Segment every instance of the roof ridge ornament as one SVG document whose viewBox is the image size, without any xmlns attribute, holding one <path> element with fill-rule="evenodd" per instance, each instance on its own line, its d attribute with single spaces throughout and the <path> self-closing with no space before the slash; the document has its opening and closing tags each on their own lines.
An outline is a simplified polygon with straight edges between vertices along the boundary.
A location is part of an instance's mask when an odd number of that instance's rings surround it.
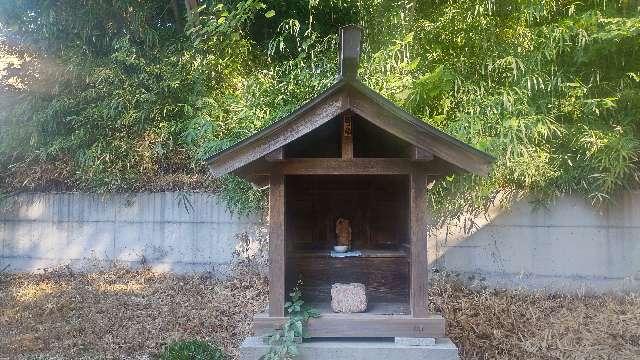
<svg viewBox="0 0 640 360">
<path fill-rule="evenodd" d="M 356 25 L 348 25 L 340 28 L 339 37 L 339 47 L 340 77 L 347 79 L 353 79 L 357 78 L 361 48 L 362 28 Z"/>
</svg>

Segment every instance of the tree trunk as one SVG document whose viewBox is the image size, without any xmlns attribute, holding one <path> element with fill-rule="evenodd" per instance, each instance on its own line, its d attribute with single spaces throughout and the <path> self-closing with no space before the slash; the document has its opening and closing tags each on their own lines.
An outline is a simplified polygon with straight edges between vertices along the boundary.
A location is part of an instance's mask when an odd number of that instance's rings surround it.
<svg viewBox="0 0 640 360">
<path fill-rule="evenodd" d="M 172 9 L 175 21 L 176 28 L 179 33 L 182 33 L 184 30 L 184 23 L 179 11 L 178 0 L 170 0 L 170 4 Z"/>
</svg>

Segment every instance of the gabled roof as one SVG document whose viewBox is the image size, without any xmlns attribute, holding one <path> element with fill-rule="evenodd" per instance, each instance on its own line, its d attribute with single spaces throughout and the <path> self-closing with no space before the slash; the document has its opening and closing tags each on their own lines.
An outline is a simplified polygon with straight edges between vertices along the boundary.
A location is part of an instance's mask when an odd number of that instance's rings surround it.
<svg viewBox="0 0 640 360">
<path fill-rule="evenodd" d="M 321 94 L 310 100 L 289 115 L 230 147 L 213 155 L 206 160 L 214 176 L 221 176 L 235 171 L 317 128 L 346 110 L 350 110 L 377 126 L 415 146 L 431 152 L 435 156 L 469 172 L 481 175 L 487 174 L 494 159 L 492 156 L 460 141 L 413 116 L 362 83 L 356 78 L 341 78 Z"/>
</svg>

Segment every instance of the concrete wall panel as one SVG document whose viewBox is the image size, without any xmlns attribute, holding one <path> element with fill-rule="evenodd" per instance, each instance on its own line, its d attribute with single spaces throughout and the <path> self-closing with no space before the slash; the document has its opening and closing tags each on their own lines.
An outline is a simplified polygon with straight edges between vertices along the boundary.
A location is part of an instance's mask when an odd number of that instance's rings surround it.
<svg viewBox="0 0 640 360">
<path fill-rule="evenodd" d="M 610 207 L 596 209 L 589 203 L 577 197 L 566 197 L 559 199 L 547 208 L 537 209 L 525 200 L 514 204 L 508 209 L 492 208 L 486 216 L 478 218 L 468 217 L 439 228 L 431 227 L 430 237 L 432 253 L 429 259 L 431 267 L 468 275 L 469 279 L 485 279 L 490 286 L 541 288 L 563 291 L 581 289 L 599 291 L 640 289 L 640 193 L 630 192 L 620 196 Z M 476 227 L 469 227 L 469 223 L 476 223 Z"/>
<path fill-rule="evenodd" d="M 209 271 L 224 273 L 232 264 L 239 234 L 246 231 L 255 235 L 255 226 L 261 224 L 259 216 L 245 217 L 230 214 L 214 194 L 198 193 L 164 192 L 160 193 L 118 194 L 103 195 L 74 193 L 54 194 L 23 194 L 0 212 L 0 270 L 8 264 L 11 271 L 29 271 L 66 264 L 79 268 L 88 263 L 108 263 L 115 261 L 134 266 L 145 262 L 160 270 L 180 272 Z M 493 208 L 486 215 L 475 218 L 468 217 L 439 228 L 429 225 L 429 268 L 456 272 L 475 280 L 483 279 L 489 286 L 541 288 L 566 291 L 589 288 L 595 291 L 640 289 L 640 192 L 629 192 L 619 197 L 611 208 L 595 209 L 586 201 L 573 197 L 561 198 L 547 208 L 536 209 L 525 200 L 515 203 L 509 209 Z"/>
<path fill-rule="evenodd" d="M 104 195 L 75 193 L 45 194 L 24 194 L 19 196 L 7 207 L 0 211 L 0 241 L 1 249 L 0 268 L 9 265 L 10 271 L 34 271 L 42 268 L 69 264 L 78 267 L 87 264 L 119 262 L 131 265 L 146 263 L 162 270 L 181 272 L 190 271 L 210 271 L 216 268 L 228 267 L 232 260 L 237 234 L 258 223 L 259 217 L 244 217 L 232 216 L 214 194 L 165 192 L 161 193 L 117 194 Z"/>
</svg>

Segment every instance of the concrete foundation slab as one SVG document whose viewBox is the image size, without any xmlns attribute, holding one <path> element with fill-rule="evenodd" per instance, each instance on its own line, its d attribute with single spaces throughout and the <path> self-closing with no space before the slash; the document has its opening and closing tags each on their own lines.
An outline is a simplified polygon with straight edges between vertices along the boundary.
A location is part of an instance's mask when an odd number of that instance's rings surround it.
<svg viewBox="0 0 640 360">
<path fill-rule="evenodd" d="M 347 340 L 339 340 L 317 339 L 307 340 L 298 345 L 299 355 L 296 359 L 303 360 L 317 360 L 321 359 L 342 360 L 393 360 L 397 359 L 406 360 L 459 360 L 457 347 L 453 344 L 449 338 L 438 338 L 433 346 L 414 346 L 398 344 L 391 339 Z M 265 345 L 261 337 L 248 337 L 240 347 L 240 360 L 257 360 L 268 351 L 270 345 Z"/>
</svg>

